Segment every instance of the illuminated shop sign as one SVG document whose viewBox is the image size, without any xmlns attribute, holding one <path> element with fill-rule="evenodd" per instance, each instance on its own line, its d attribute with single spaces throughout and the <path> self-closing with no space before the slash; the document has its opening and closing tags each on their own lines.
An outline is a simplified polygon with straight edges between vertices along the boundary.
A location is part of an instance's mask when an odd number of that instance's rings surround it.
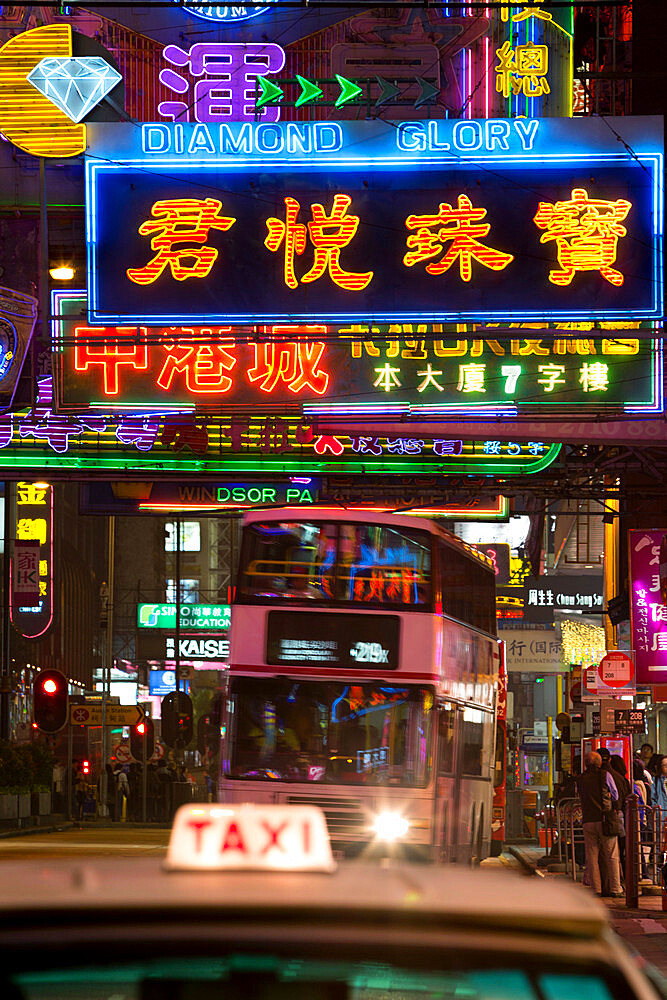
<svg viewBox="0 0 667 1000">
<path fill-rule="evenodd" d="M 629 549 L 630 561 L 632 645 L 636 668 L 636 679 L 638 684 L 667 683 L 667 580 L 664 574 L 664 567 L 667 560 L 667 531 L 631 529 L 629 533 Z"/>
<path fill-rule="evenodd" d="M 227 638 L 223 639 L 217 636 L 212 637 L 206 636 L 185 636 L 179 638 L 179 659 L 188 661 L 199 660 L 212 660 L 227 663 L 229 659 L 229 642 Z M 168 635 L 165 639 L 165 659 L 172 660 L 176 658 L 176 638 Z"/>
<path fill-rule="evenodd" d="M 648 318 L 662 315 L 662 140 L 659 119 L 614 119 L 614 132 L 598 121 L 535 119 L 472 121 L 249 123 L 162 123 L 127 129 L 124 124 L 92 126 L 86 165 L 89 313 L 90 323 L 196 323 L 434 321 L 503 317 L 531 319 Z"/>
<path fill-rule="evenodd" d="M 632 331 L 613 323 L 600 324 L 604 335 L 589 336 L 591 323 L 561 324 L 541 340 L 539 334 L 548 324 L 515 324 L 516 339 L 495 339 L 493 325 L 390 324 L 334 326 L 274 325 L 264 329 L 273 342 L 251 343 L 252 328 L 215 327 L 182 328 L 92 327 L 81 319 L 86 300 L 83 292 L 54 292 L 53 351 L 57 360 L 59 409 L 76 411 L 93 406 L 117 409 L 172 406 L 184 409 L 270 411 L 271 407 L 315 414 L 386 411 L 393 416 L 478 411 L 480 407 L 571 408 L 661 409 L 662 403 L 662 342 L 632 337 Z"/>
<path fill-rule="evenodd" d="M 158 104 L 158 114 L 167 120 L 212 123 L 224 121 L 249 121 L 274 122 L 280 119 L 280 105 L 256 108 L 256 99 L 259 92 L 258 77 L 279 73 L 285 65 L 285 51 L 280 45 L 269 43 L 209 42 L 196 42 L 188 49 L 172 44 L 166 46 L 161 53 L 166 65 L 159 73 L 160 83 L 173 93 L 170 98 Z"/>
<path fill-rule="evenodd" d="M 604 602 L 602 577 L 580 574 L 576 576 L 560 576 L 535 578 L 527 577 L 524 581 L 524 620 L 534 622 L 553 622 L 555 612 L 594 615 L 602 615 Z"/>
<path fill-rule="evenodd" d="M 334 667 L 366 669 L 398 669 L 400 622 L 398 616 L 386 615 L 331 613 L 270 611 L 268 615 L 267 634 L 267 663 L 278 666 L 283 665 L 314 667 Z"/>
<path fill-rule="evenodd" d="M 228 630 L 231 624 L 231 607 L 227 605 L 198 605 L 181 603 L 180 628 L 212 630 Z M 175 628 L 177 608 L 175 604 L 138 603 L 137 608 L 137 624 L 139 628 L 166 629 L 171 629 Z"/>
<path fill-rule="evenodd" d="M 18 544 L 14 554 L 14 559 L 21 559 L 21 543 L 31 543 L 39 547 L 34 567 L 37 579 L 38 597 L 29 604 L 16 603 L 17 595 L 13 593 L 10 605 L 10 618 L 13 626 L 23 637 L 31 639 L 43 636 L 49 629 L 53 620 L 53 523 L 54 498 L 52 486 L 47 483 L 22 481 L 11 487 L 11 494 L 15 494 L 15 536 Z"/>
<path fill-rule="evenodd" d="M 334 506 L 377 511 L 397 509 L 401 512 L 470 520 L 506 520 L 509 512 L 508 502 L 503 496 L 473 497 L 464 491 L 458 502 L 452 499 L 457 495 L 442 477 L 401 475 L 395 482 L 385 476 L 358 475 L 324 480 L 306 476 L 292 476 L 285 482 L 279 481 L 221 485 L 207 480 L 178 482 L 165 481 L 130 483 L 88 482 L 80 485 L 80 513 L 88 514 L 144 515 L 151 512 L 189 512 L 201 517 L 225 512 L 274 506 L 308 507 L 318 509 Z M 226 498 L 229 491 L 232 495 L 232 500 L 218 498 Z"/>
<path fill-rule="evenodd" d="M 562 445 L 533 440 L 521 443 L 500 438 L 476 441 L 445 438 L 425 439 L 413 436 L 337 435 L 316 433 L 306 418 L 267 416 L 196 417 L 192 415 L 124 414 L 114 416 L 91 410 L 74 416 L 55 412 L 51 376 L 38 378 L 38 396 L 33 409 L 0 416 L 0 460 L 6 468 L 52 467 L 93 470 L 105 474 L 112 470 L 193 473 L 279 475 L 291 476 L 382 472 L 405 474 L 457 472 L 502 475 L 539 472 L 550 465 L 559 454 Z"/>
<path fill-rule="evenodd" d="M 267 6 L 218 5 L 210 4 L 188 4 L 186 10 L 187 14 L 204 20 L 217 22 L 219 24 L 234 24 L 260 16 L 269 10 L 269 5 L 275 2 L 275 0 L 267 0 Z M 174 0 L 180 5 L 179 0 Z"/>
</svg>

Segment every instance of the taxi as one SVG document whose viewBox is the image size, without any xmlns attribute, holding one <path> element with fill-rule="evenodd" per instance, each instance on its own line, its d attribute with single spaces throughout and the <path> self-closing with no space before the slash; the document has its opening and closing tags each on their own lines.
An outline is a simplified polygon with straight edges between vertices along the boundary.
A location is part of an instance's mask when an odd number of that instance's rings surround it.
<svg viewBox="0 0 667 1000">
<path fill-rule="evenodd" d="M 610 929 L 605 909 L 586 891 L 565 881 L 549 883 L 508 872 L 417 866 L 385 860 L 382 865 L 353 862 L 335 865 L 323 813 L 313 806 L 184 805 L 176 815 L 166 859 L 21 862 L 7 867 L 0 894 L 0 999 L 17 1000 L 581 1000 L 655 1000 L 659 995 Z"/>
</svg>

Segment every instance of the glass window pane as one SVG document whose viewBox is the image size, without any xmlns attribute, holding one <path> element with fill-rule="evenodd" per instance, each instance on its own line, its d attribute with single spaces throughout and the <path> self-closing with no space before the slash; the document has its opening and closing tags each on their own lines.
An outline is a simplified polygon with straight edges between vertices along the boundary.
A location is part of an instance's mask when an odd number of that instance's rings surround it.
<svg viewBox="0 0 667 1000">
<path fill-rule="evenodd" d="M 381 525 L 343 524 L 340 527 L 337 595 L 340 600 L 368 603 L 416 605 L 431 605 L 431 537 L 429 533 Z"/>
<path fill-rule="evenodd" d="M 453 706 L 446 704 L 439 713 L 439 736 L 440 740 L 439 755 L 439 774 L 451 774 L 454 770 L 454 737 L 456 712 Z"/>
<path fill-rule="evenodd" d="M 200 579 L 181 578 L 180 583 L 180 599 L 181 603 L 196 603 L 199 599 Z M 167 603 L 176 604 L 176 580 L 168 578 L 166 581 L 166 599 Z"/>
<path fill-rule="evenodd" d="M 200 524 L 198 521 L 181 521 L 180 540 L 180 550 L 183 552 L 197 552 L 201 551 Z M 167 522 L 165 526 L 165 551 L 170 552 L 176 552 L 176 522 Z"/>
<path fill-rule="evenodd" d="M 463 712 L 462 733 L 462 773 L 469 776 L 482 776 L 483 770 L 484 742 L 484 727 L 485 713 L 471 708 L 465 708 Z"/>
</svg>

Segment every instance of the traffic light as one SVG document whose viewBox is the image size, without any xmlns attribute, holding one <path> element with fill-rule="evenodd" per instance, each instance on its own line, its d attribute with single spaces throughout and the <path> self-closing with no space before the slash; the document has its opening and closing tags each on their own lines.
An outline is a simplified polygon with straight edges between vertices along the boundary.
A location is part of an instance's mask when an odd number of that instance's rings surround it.
<svg viewBox="0 0 667 1000">
<path fill-rule="evenodd" d="M 178 746 L 182 748 L 190 744 L 193 736 L 193 709 L 192 702 L 189 696 L 182 692 L 173 691 L 164 697 L 161 704 L 161 735 L 165 744 L 171 748 Z"/>
<path fill-rule="evenodd" d="M 54 733 L 62 729 L 68 721 L 69 698 L 66 678 L 59 670 L 43 670 L 36 677 L 33 683 L 33 718 L 38 729 L 45 733 Z"/>
<path fill-rule="evenodd" d="M 200 716 L 197 725 L 197 748 L 202 757 L 207 750 L 214 754 L 217 752 L 219 739 L 219 726 L 211 715 Z"/>
<path fill-rule="evenodd" d="M 152 757 L 155 745 L 153 720 L 146 716 L 130 728 L 130 751 L 135 760 L 141 762 L 145 759 L 147 761 Z"/>
<path fill-rule="evenodd" d="M 82 772 L 84 776 L 90 776 L 90 761 L 86 760 L 82 760 Z"/>
</svg>

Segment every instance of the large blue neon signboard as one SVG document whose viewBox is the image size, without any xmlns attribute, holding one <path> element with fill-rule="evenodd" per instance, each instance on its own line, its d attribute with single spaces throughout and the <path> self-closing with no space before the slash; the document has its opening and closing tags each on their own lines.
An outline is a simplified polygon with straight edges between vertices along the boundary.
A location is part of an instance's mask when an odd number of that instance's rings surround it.
<svg viewBox="0 0 667 1000">
<path fill-rule="evenodd" d="M 150 124 L 129 132 L 125 125 L 92 125 L 86 161 L 89 315 L 91 323 L 197 323 L 430 321 L 449 322 L 470 319 L 645 319 L 662 317 L 662 119 L 614 119 L 612 129 L 599 120 L 513 120 L 413 122 L 295 123 Z"/>
</svg>

